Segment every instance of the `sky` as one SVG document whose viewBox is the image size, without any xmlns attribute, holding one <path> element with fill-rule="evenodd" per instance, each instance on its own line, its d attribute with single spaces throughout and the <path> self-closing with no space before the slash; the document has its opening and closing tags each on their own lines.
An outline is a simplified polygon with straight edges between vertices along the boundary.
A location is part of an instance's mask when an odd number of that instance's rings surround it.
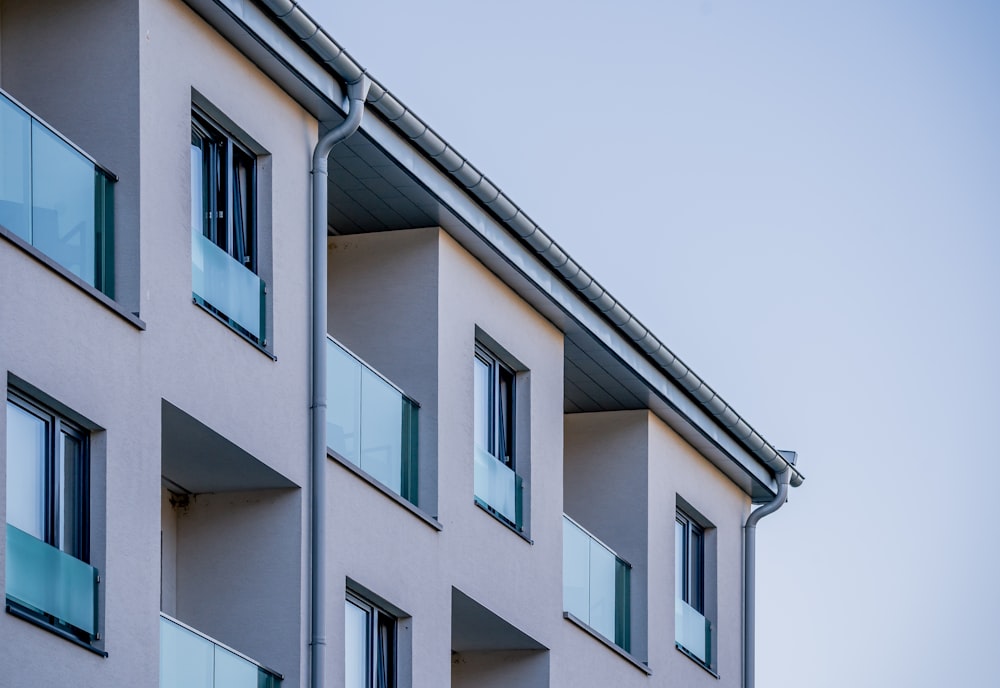
<svg viewBox="0 0 1000 688">
<path fill-rule="evenodd" d="M 1000 636 L 1000 501 L 996 494 L 1000 469 L 994 434 L 1000 423 L 1000 74 L 1000 3 L 990 1 L 788 0 L 507 0 L 503 2 L 372 0 L 352 3 L 306 0 L 304 7 L 371 73 L 500 187 L 776 447 L 796 450 L 806 481 L 758 530 L 757 685 L 769 688 L 995 686 L 992 662 Z"/>
</svg>

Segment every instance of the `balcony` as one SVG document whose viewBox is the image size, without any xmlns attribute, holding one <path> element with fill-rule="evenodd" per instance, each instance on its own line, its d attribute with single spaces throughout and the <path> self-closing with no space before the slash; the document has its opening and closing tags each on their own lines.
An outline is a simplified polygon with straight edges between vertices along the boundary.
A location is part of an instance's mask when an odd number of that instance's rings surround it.
<svg viewBox="0 0 1000 688">
<path fill-rule="evenodd" d="M 680 599 L 675 599 L 675 636 L 677 646 L 693 656 L 707 666 L 711 666 L 711 622 L 695 609 Z"/>
<path fill-rule="evenodd" d="M 475 501 L 488 511 L 496 515 L 519 532 L 523 530 L 523 511 L 522 507 L 523 481 L 514 471 L 489 453 L 479 447 L 474 448 L 474 491 Z"/>
<path fill-rule="evenodd" d="M 279 688 L 283 677 L 249 658 L 217 642 L 211 638 L 161 613 L 160 624 L 160 688 Z"/>
<path fill-rule="evenodd" d="M 391 383 L 333 339 L 327 338 L 327 444 L 330 451 L 363 471 L 412 504 L 417 504 L 417 443 L 418 439 L 417 404 Z"/>
<path fill-rule="evenodd" d="M 69 626 L 86 634 L 92 641 L 98 635 L 98 572 L 96 568 L 6 523 L 6 597 L 8 601 L 53 621 L 58 625 Z"/>
<path fill-rule="evenodd" d="M 261 344 L 265 346 L 266 284 L 258 276 L 195 229 L 192 233 L 192 290 L 195 301 L 218 314 L 231 325 Z"/>
<path fill-rule="evenodd" d="M 113 186 L 116 178 L 70 142 L 5 94 L 0 91 L 0 224 L 84 281 L 110 297 L 114 298 L 113 253 Z"/>
<path fill-rule="evenodd" d="M 564 584 L 564 610 L 586 624 L 626 652 L 630 651 L 630 565 L 619 557 L 613 551 L 570 518 L 564 515 L 564 548 L 563 552 Z"/>
</svg>

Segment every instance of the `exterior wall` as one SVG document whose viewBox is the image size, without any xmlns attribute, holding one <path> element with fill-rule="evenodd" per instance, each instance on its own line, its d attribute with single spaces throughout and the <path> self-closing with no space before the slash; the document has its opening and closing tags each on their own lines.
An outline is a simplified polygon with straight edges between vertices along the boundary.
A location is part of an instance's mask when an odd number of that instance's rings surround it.
<svg viewBox="0 0 1000 688">
<path fill-rule="evenodd" d="M 318 134 L 316 121 L 180 0 L 113 0 L 81 7 L 67 0 L 0 0 L 0 84 L 120 177 L 115 192 L 117 311 L 0 237 L 0 290 L 13 297 L 0 300 L 0 375 L 84 419 L 91 433 L 92 563 L 101 570 L 101 658 L 9 614 L 0 614 L 0 664 L 10 685 L 157 686 L 160 609 L 283 673 L 287 687 L 305 685 L 308 672 L 309 299 L 310 156 Z M 735 687 L 740 679 L 741 524 L 749 509 L 748 497 L 647 410 L 563 416 L 563 334 L 440 228 L 332 238 L 328 287 L 330 333 L 420 403 L 418 514 L 336 461 L 327 462 L 327 685 L 343 682 L 345 589 L 349 588 L 399 616 L 400 686 L 708 685 L 717 680 L 673 647 L 673 517 L 679 496 L 713 524 L 709 560 L 717 572 L 709 591 L 721 685 Z M 190 158 L 191 105 L 194 98 L 211 105 L 266 153 L 258 159 L 260 271 L 268 285 L 266 352 L 254 346 L 191 301 Z M 526 532 L 518 534 L 473 502 L 473 356 L 478 339 L 517 365 L 516 463 L 525 483 Z M 564 511 L 632 563 L 632 655 L 649 663 L 653 678 L 563 617 L 562 562 Z M 175 503 L 165 488 L 163 401 L 168 401 L 299 488 L 199 494 Z M 501 642 L 491 649 L 453 652 L 455 588 L 548 650 L 520 651 Z M 6 512 L 6 470 L 0 470 L 0 511 Z M 7 468 L 6 443 L 0 440 L 0 467 Z M 0 438 L 6 437 L 6 416 L 0 412 Z"/>
<path fill-rule="evenodd" d="M 332 336 L 399 387 L 419 404 L 419 456 L 429 458 L 420 462 L 418 488 L 420 508 L 432 515 L 437 515 L 438 455 L 438 359 L 437 355 L 439 318 L 438 291 L 439 262 L 437 244 L 438 229 L 433 229 L 337 237 L 329 239 L 328 328 Z"/>
<path fill-rule="evenodd" d="M 338 238 L 331 241 L 330 329 L 341 341 L 420 402 L 420 462 L 436 464 L 436 471 L 421 471 L 421 480 L 436 473 L 437 517 L 444 529 L 439 532 L 333 461 L 328 476 L 331 561 L 329 573 L 331 680 L 338 681 L 343 661 L 343 590 L 349 578 L 413 617 L 412 686 L 451 684 L 451 592 L 453 585 L 542 644 L 551 643 L 561 622 L 561 463 L 562 343 L 560 334 L 438 228 Z M 477 327 L 488 334 L 529 371 L 518 377 L 520 426 L 519 465 L 531 487 L 530 533 L 535 546 L 474 504 L 472 465 L 472 369 Z"/>
<path fill-rule="evenodd" d="M 649 506 L 646 485 L 648 479 L 649 451 L 647 431 L 648 415 L 646 411 L 624 411 L 605 413 L 570 414 L 565 417 L 565 438 L 566 448 L 564 482 L 564 512 L 614 550 L 622 558 L 631 563 L 631 654 L 641 661 L 647 661 L 649 629 L 647 618 L 648 530 L 636 526 L 648 521 Z M 623 667 L 631 680 L 639 677 L 630 667 Z M 581 667 L 580 677 L 590 676 L 587 667 Z"/>
<path fill-rule="evenodd" d="M 670 677 L 672 685 L 737 687 L 741 685 L 742 671 L 741 615 L 742 611 L 742 525 L 750 509 L 750 498 L 660 420 L 650 414 L 649 427 L 650 469 L 648 485 L 649 495 L 650 582 L 649 609 L 651 621 L 651 637 L 661 638 L 659 645 L 651 650 L 651 666 L 656 676 Z M 674 632 L 674 518 L 679 497 L 715 527 L 707 533 L 706 552 L 706 616 L 713 620 L 715 670 L 719 676 L 718 680 L 673 646 Z"/>
<path fill-rule="evenodd" d="M 521 650 L 504 652 L 463 652 L 455 655 L 452 660 L 451 688 L 507 688 L 514 685 L 520 688 L 549 688 L 549 652 Z"/>
<path fill-rule="evenodd" d="M 9 242 L 0 238 L 0 288 L 19 297 L 0 299 L 0 374 L 13 376 L 91 422 L 92 562 L 101 571 L 101 647 L 109 653 L 106 659 L 10 615 L 0 614 L 0 660 L 7 682 L 20 685 L 157 685 L 161 581 L 165 575 L 164 605 L 227 644 L 284 673 L 288 687 L 300 684 L 307 658 L 304 550 L 306 515 L 299 490 L 197 498 L 198 509 L 176 521 L 163 506 L 161 482 L 161 400 L 166 399 L 299 486 L 308 479 L 308 251 L 310 154 L 318 132 L 316 122 L 183 3 L 173 0 L 90 3 L 3 1 L 3 87 L 120 177 L 115 189 L 117 305 L 122 312 L 138 311 L 145 330 Z M 190 152 L 191 104 L 196 90 L 273 155 L 259 159 L 262 260 L 268 270 L 269 346 L 277 360 L 261 352 L 191 301 Z M 217 603 L 228 602 L 225 615 L 198 595 L 221 590 L 217 570 L 239 571 L 254 570 Z M 164 550 L 165 570 L 161 575 L 161 518 L 167 542 L 176 542 L 176 551 Z M 216 544 L 214 569 L 200 551 L 208 542 Z M 0 505 L 5 511 L 6 479 L 0 476 Z M 6 444 L 0 441 L 0 466 L 6 466 Z M 231 541 L 214 530 L 226 523 Z"/>
<path fill-rule="evenodd" d="M 3 0 L 3 88 L 120 178 L 115 187 L 115 256 L 116 298 L 127 312 L 140 311 L 139 276 L 139 172 L 140 144 L 139 134 L 140 78 L 139 6 L 135 0 L 113 0 L 97 3 L 82 3 L 71 0 Z"/>
</svg>

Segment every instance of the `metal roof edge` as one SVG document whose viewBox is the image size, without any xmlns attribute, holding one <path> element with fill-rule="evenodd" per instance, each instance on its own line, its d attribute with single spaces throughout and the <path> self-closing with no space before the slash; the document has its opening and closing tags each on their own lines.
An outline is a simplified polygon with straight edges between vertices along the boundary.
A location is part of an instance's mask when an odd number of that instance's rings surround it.
<svg viewBox="0 0 1000 688">
<path fill-rule="evenodd" d="M 294 0 L 255 0 L 272 13 L 272 18 L 296 36 L 324 67 L 349 84 L 367 76 L 372 82 L 366 102 L 393 127 L 405 136 L 546 262 L 554 273 L 558 275 L 677 384 L 713 418 L 718 425 L 730 433 L 759 461 L 776 475 L 791 470 L 791 485 L 798 488 L 805 479 L 801 472 L 767 441 L 718 394 L 601 285 L 570 257 L 558 244 L 500 189 L 360 65 Z"/>
</svg>

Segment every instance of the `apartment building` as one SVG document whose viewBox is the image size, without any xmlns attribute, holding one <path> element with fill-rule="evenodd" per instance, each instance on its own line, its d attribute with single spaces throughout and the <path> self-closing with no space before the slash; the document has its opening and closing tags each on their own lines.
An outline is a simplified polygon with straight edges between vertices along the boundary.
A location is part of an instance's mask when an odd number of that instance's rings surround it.
<svg viewBox="0 0 1000 688">
<path fill-rule="evenodd" d="M 6 412 L 0 415 L 1 584 L 7 609 L 0 617 L 0 684 L 35 686 L 289 687 L 752 686 L 754 525 L 803 480 L 791 453 L 779 452 L 565 252 L 518 206 L 359 65 L 292 0 L 0 0 L 0 287 L 0 368 L 6 383 Z"/>
</svg>

